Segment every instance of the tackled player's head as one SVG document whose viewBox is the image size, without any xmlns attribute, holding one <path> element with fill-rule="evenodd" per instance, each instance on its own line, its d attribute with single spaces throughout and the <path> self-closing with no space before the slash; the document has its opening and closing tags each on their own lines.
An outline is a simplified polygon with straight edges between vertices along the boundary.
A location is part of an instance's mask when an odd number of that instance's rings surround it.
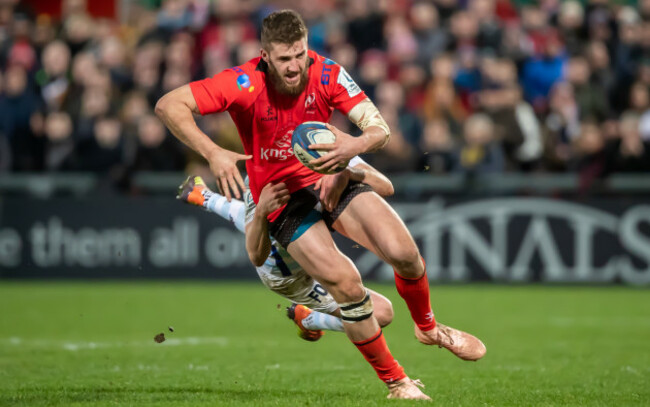
<svg viewBox="0 0 650 407">
<path fill-rule="evenodd" d="M 272 13 L 263 20 L 261 35 L 262 48 L 261 53 L 263 59 L 268 65 L 270 78 L 277 91 L 281 93 L 295 96 L 303 92 L 307 84 L 308 79 L 307 50 L 307 27 L 299 14 L 292 10 L 283 10 Z"/>
</svg>

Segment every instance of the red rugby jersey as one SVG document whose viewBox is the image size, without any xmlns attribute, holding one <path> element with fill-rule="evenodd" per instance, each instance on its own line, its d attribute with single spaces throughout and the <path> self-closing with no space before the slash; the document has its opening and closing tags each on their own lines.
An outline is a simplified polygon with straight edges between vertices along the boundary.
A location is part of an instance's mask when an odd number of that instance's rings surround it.
<svg viewBox="0 0 650 407">
<path fill-rule="evenodd" d="M 303 93 L 297 96 L 280 95 L 267 80 L 267 65 L 260 57 L 253 59 L 242 65 L 224 71 L 212 77 L 190 83 L 191 90 L 202 115 L 218 112 L 228 111 L 236 125 L 246 153 L 254 157 L 246 162 L 252 196 L 257 205 L 262 188 L 269 182 L 286 182 L 289 191 L 293 192 L 316 182 L 322 175 L 307 168 L 294 157 L 291 142 L 292 131 L 300 124 L 307 121 L 328 122 L 335 107 L 345 115 L 357 104 L 366 98 L 365 94 L 342 67 L 330 60 L 310 50 L 308 54 L 308 83 Z M 283 208 L 269 215 L 269 220 L 275 220 Z"/>
</svg>

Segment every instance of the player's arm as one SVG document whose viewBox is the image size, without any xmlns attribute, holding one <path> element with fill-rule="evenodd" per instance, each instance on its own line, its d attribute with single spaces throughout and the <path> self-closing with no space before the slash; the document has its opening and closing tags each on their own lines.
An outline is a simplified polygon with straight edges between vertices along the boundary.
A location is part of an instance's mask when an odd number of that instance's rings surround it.
<svg viewBox="0 0 650 407">
<path fill-rule="evenodd" d="M 383 197 L 393 196 L 394 192 L 394 189 L 391 181 L 386 176 L 370 165 L 364 162 L 362 162 L 345 170 L 349 172 L 349 180 L 363 182 L 371 186 L 376 193 Z"/>
<path fill-rule="evenodd" d="M 194 119 L 193 114 L 200 114 L 199 110 L 192 93 L 189 85 L 184 85 L 167 93 L 156 103 L 155 110 L 156 114 L 172 133 L 176 137 L 188 146 L 201 155 L 207 160 L 214 151 L 220 149 L 217 145 L 211 141 L 209 137 L 198 128 Z"/>
<path fill-rule="evenodd" d="M 316 166 L 317 171 L 323 172 L 341 165 L 357 155 L 378 150 L 388 143 L 390 136 L 390 129 L 376 107 L 365 94 L 343 67 L 330 62 L 334 79 L 323 85 L 323 91 L 332 106 L 344 114 L 363 131 L 359 137 L 354 137 L 337 129 L 333 126 L 327 126 L 336 136 L 335 142 L 331 144 L 317 145 L 310 145 L 311 149 L 325 150 L 330 152 L 311 163 Z"/>
<path fill-rule="evenodd" d="M 350 180 L 366 183 L 372 187 L 375 192 L 384 197 L 390 196 L 394 194 L 394 189 L 390 180 L 384 175 L 373 167 L 366 163 L 359 157 L 353 157 L 348 167 L 344 170 L 337 174 L 331 175 L 325 175 L 315 183 L 315 189 L 320 191 L 319 198 L 325 210 L 332 211 L 338 204 L 340 197 Z"/>
<path fill-rule="evenodd" d="M 365 148 L 364 152 L 372 152 L 383 148 L 388 142 L 390 138 L 390 130 L 386 122 L 375 105 L 369 98 L 365 98 L 351 109 L 347 115 L 348 119 L 356 125 L 363 132 L 360 138 L 365 141 Z"/>
<path fill-rule="evenodd" d="M 256 213 L 254 216 L 252 221 L 247 224 L 245 233 L 246 239 L 246 249 L 250 260 L 254 266 L 259 267 L 264 264 L 271 251 L 271 243 L 268 230 L 268 220 L 264 217 Z"/>
<path fill-rule="evenodd" d="M 207 160 L 212 171 L 215 175 L 220 187 L 227 199 L 231 200 L 231 188 L 237 198 L 241 197 L 239 187 L 243 192 L 245 189 L 244 182 L 236 166 L 237 161 L 251 158 L 251 156 L 243 155 L 223 149 L 217 145 L 204 133 L 198 127 L 192 115 L 201 113 L 190 85 L 184 85 L 167 93 L 156 103 L 155 112 L 172 134 Z"/>
<path fill-rule="evenodd" d="M 246 250 L 252 263 L 257 267 L 262 266 L 270 254 L 271 250 L 271 243 L 269 235 L 267 216 L 287 203 L 290 197 L 289 191 L 284 183 L 278 184 L 268 184 L 262 189 L 259 200 L 252 219 L 246 225 Z"/>
<path fill-rule="evenodd" d="M 348 114 L 348 118 L 360 128 L 363 132 L 359 137 L 354 137 L 340 130 L 331 124 L 327 124 L 327 127 L 335 134 L 336 138 L 335 142 L 330 144 L 312 144 L 309 149 L 325 150 L 330 152 L 312 162 L 318 171 L 325 171 L 335 167 L 357 155 L 378 150 L 386 145 L 390 138 L 390 131 L 388 126 L 376 107 L 368 98 L 366 98 L 353 107 Z"/>
</svg>

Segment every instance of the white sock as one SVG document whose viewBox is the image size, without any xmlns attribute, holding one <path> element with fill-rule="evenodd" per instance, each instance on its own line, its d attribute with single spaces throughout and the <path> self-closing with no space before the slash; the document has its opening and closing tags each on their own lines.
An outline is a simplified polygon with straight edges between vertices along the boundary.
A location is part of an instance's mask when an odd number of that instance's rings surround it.
<svg viewBox="0 0 650 407">
<path fill-rule="evenodd" d="M 241 201 L 233 198 L 229 203 L 226 198 L 226 197 L 220 194 L 213 192 L 206 201 L 206 209 L 218 215 L 234 224 L 237 229 L 243 233 L 245 232 L 244 217 L 245 219 L 245 204 Z"/>
<path fill-rule="evenodd" d="M 314 311 L 301 321 L 303 326 L 307 329 L 312 330 L 328 330 L 342 332 L 344 331 L 342 319 L 330 315 L 315 311 Z"/>
</svg>

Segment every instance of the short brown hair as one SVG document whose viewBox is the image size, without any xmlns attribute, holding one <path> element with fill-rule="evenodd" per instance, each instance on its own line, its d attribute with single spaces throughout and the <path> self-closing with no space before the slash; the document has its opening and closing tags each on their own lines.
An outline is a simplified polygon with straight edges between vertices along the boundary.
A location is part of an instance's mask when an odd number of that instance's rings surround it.
<svg viewBox="0 0 650 407">
<path fill-rule="evenodd" d="M 261 34 L 261 42 L 262 46 L 265 50 L 269 51 L 271 47 L 271 43 L 292 44 L 305 38 L 308 32 L 307 28 L 301 16 L 296 12 L 290 9 L 286 9 L 271 13 L 263 20 Z"/>
</svg>

